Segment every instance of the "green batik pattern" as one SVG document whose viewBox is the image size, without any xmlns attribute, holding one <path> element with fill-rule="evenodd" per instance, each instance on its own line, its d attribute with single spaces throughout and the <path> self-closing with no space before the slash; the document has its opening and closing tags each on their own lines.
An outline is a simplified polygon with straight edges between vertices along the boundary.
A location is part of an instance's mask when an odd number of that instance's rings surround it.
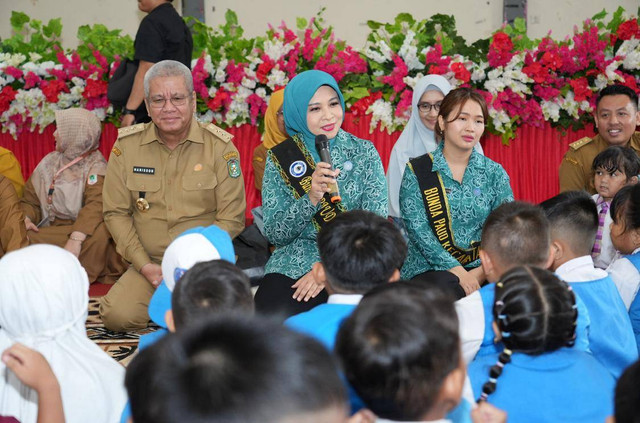
<svg viewBox="0 0 640 423">
<path fill-rule="evenodd" d="M 442 142 L 433 153 L 433 170 L 438 171 L 446 191 L 452 220 L 452 227 L 456 244 L 462 248 L 469 248 L 472 241 L 480 241 L 482 227 L 489 213 L 504 202 L 514 201 L 508 175 L 500 165 L 473 150 L 461 184 L 454 180 L 448 165 L 442 153 Z M 447 270 L 460 265 L 458 261 L 449 254 L 441 245 L 430 227 L 417 179 L 411 168 L 406 167 L 400 190 L 400 209 L 409 237 L 408 256 L 402 269 L 402 277 L 408 279 L 418 274 L 432 270 Z M 468 268 L 477 267 L 480 263 L 479 259 L 467 265 Z"/>
<path fill-rule="evenodd" d="M 311 220 L 319 208 L 312 205 L 307 194 L 296 199 L 280 173 L 288 170 L 278 168 L 270 151 L 266 161 L 262 192 L 265 233 L 269 241 L 277 247 L 265 268 L 265 273 L 280 273 L 292 278 L 297 279 L 309 271 L 314 263 L 320 260 L 316 245 L 317 232 Z M 337 178 L 343 205 L 347 210 L 366 209 L 386 218 L 388 212 L 386 179 L 380 158 L 374 146 L 368 141 L 360 139 L 340 129 L 335 139 L 331 141 L 331 156 L 334 167 L 341 170 Z"/>
</svg>

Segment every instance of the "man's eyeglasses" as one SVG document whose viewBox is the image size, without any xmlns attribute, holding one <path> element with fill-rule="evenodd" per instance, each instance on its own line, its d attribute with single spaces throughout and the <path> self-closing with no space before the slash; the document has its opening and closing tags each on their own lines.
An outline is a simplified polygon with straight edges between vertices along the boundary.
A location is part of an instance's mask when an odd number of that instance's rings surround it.
<svg viewBox="0 0 640 423">
<path fill-rule="evenodd" d="M 429 112 L 433 109 L 437 112 L 439 112 L 441 106 L 441 102 L 438 102 L 433 104 L 426 102 L 419 102 L 417 106 L 420 112 L 428 113 Z"/>
<path fill-rule="evenodd" d="M 167 100 L 169 100 L 173 106 L 177 106 L 176 107 L 185 105 L 189 96 L 174 96 L 169 99 L 163 98 L 153 98 L 148 100 L 152 108 L 161 109 L 166 105 Z"/>
</svg>

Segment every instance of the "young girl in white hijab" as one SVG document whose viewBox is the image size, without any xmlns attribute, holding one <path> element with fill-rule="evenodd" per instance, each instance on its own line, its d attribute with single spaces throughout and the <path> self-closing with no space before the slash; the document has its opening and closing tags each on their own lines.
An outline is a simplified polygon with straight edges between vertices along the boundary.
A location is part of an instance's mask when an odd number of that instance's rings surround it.
<svg viewBox="0 0 640 423">
<path fill-rule="evenodd" d="M 387 173 L 389 204 L 389 215 L 397 219 L 393 219 L 401 224 L 399 201 L 399 191 L 405 168 L 408 160 L 435 151 L 437 143 L 434 137 L 434 130 L 441 102 L 452 88 L 449 82 L 441 75 L 427 75 L 420 79 L 415 86 L 413 91 L 411 116 L 405 128 L 393 148 L 390 157 Z M 482 146 L 478 143 L 475 148 L 479 153 L 483 154 Z"/>
<path fill-rule="evenodd" d="M 74 255 L 59 247 L 44 244 L 31 246 L 6 254 L 0 261 L 0 352 L 18 342 L 41 353 L 49 363 L 59 383 L 66 423 L 106 423 L 117 422 L 126 399 L 124 387 L 124 368 L 87 338 L 85 324 L 88 312 L 88 295 L 89 283 L 86 273 Z M 21 423 L 36 423 L 37 413 L 37 393 L 22 383 L 13 372 L 0 361 L 0 415 L 16 417 Z"/>
</svg>

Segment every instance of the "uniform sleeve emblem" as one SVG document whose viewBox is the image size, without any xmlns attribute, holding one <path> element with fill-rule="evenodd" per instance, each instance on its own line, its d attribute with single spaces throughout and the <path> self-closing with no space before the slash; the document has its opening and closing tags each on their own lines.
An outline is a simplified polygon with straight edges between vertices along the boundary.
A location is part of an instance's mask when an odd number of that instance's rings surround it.
<svg viewBox="0 0 640 423">
<path fill-rule="evenodd" d="M 228 172 L 230 177 L 233 178 L 238 178 L 241 174 L 240 164 L 237 158 L 232 158 L 227 161 Z"/>
<path fill-rule="evenodd" d="M 117 147 L 115 145 L 112 149 L 112 153 L 116 155 L 118 157 L 122 154 L 121 150 Z"/>
</svg>

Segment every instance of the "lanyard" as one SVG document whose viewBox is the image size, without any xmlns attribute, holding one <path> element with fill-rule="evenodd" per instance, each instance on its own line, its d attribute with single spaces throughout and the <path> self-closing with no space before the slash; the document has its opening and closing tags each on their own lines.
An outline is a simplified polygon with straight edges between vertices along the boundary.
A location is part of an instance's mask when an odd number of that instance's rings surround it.
<svg viewBox="0 0 640 423">
<path fill-rule="evenodd" d="M 96 149 L 89 151 L 78 157 L 77 157 L 58 170 L 53 177 L 47 193 L 47 202 L 50 207 L 52 204 L 52 197 L 55 190 L 55 181 L 58 176 L 65 170 L 82 160 L 95 151 Z"/>
</svg>

